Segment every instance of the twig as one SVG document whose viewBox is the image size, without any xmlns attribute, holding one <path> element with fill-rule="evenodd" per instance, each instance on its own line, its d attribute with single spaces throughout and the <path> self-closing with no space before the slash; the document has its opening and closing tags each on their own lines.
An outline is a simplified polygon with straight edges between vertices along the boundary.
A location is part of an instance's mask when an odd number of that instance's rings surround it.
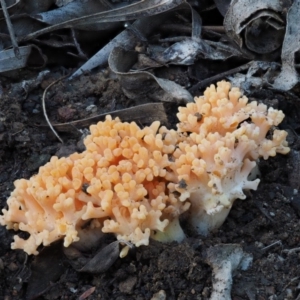
<svg viewBox="0 0 300 300">
<path fill-rule="evenodd" d="M 106 8 L 111 10 L 115 8 L 116 7 L 109 2 L 111 1 L 105 0 L 100 0 L 101 4 L 105 6 Z"/>
<path fill-rule="evenodd" d="M 256 206 L 260 211 L 269 221 L 273 223 L 275 222 L 274 220 L 269 214 L 266 210 L 267 209 L 263 208 L 262 204 L 260 202 L 256 201 L 254 202 Z"/>
<path fill-rule="evenodd" d="M 261 249 L 262 250 L 266 250 L 278 244 L 281 246 L 282 246 L 282 244 L 281 240 L 279 240 Z"/>
<path fill-rule="evenodd" d="M 23 131 L 25 129 L 23 128 L 21 129 L 16 132 L 12 133 L 12 137 L 13 136 Z"/>
<path fill-rule="evenodd" d="M 65 143 L 63 141 L 53 127 L 49 119 L 46 111 L 46 107 L 45 102 L 46 94 L 50 87 L 51 87 L 58 82 L 65 78 L 69 76 L 69 75 L 70 74 L 66 75 L 53 82 L 48 86 L 46 88 L 44 91 L 42 98 L 42 105 L 44 116 L 50 128 L 57 138 L 58 138 L 61 143 Z"/>
<path fill-rule="evenodd" d="M 225 33 L 225 30 L 224 26 L 202 26 L 202 29 L 205 31 L 214 31 L 220 33 Z"/>
<path fill-rule="evenodd" d="M 235 73 L 247 70 L 252 65 L 253 61 L 251 61 L 239 67 L 227 71 L 216 75 L 209 78 L 203 80 L 199 82 L 190 88 L 189 91 L 190 92 L 192 93 L 198 91 L 198 90 L 207 86 L 212 83 L 225 78 L 225 77 Z"/>
<path fill-rule="evenodd" d="M 124 122 L 129 121 L 142 122 L 142 124 L 148 124 L 156 120 L 160 120 L 161 123 L 166 124 L 167 120 L 164 105 L 161 103 L 148 103 L 120 110 L 116 110 L 79 120 L 67 123 L 55 124 L 53 125 L 58 131 L 63 132 L 69 132 L 71 127 L 77 126 L 81 128 L 90 126 L 90 124 L 100 121 L 105 120 L 106 115 L 109 114 L 114 118 L 119 116 Z M 36 125 L 41 127 L 48 126 L 46 125 Z"/>
<path fill-rule="evenodd" d="M 288 254 L 286 255 L 289 255 L 293 253 L 299 252 L 300 251 L 300 247 L 297 248 L 290 249 L 286 249 L 281 252 Z"/>
<path fill-rule="evenodd" d="M 289 286 L 294 282 L 299 279 L 299 277 L 295 277 L 293 278 L 283 287 L 282 291 L 285 291 L 288 286 Z"/>
<path fill-rule="evenodd" d="M 21 59 L 21 57 L 17 41 L 15 37 L 14 29 L 11 22 L 9 14 L 7 10 L 7 8 L 5 0 L 0 0 L 0 1 L 5 19 L 6 20 L 6 24 L 9 32 L 10 37 L 14 51 L 15 55 L 18 59 Z"/>
<path fill-rule="evenodd" d="M 125 28 L 131 32 L 131 33 L 135 35 L 135 37 L 141 41 L 141 42 L 146 43 L 148 42 L 147 38 L 134 26 L 133 27 L 130 23 L 126 23 L 125 26 Z"/>
<path fill-rule="evenodd" d="M 74 44 L 78 52 L 80 58 L 87 60 L 88 60 L 88 58 L 82 50 L 79 43 L 78 42 L 76 36 L 75 31 L 72 27 L 71 29 L 71 33 Z"/>
<path fill-rule="evenodd" d="M 165 24 L 160 27 L 160 30 L 166 31 L 167 32 L 174 31 L 178 34 L 179 33 L 184 33 L 191 34 L 192 30 L 192 27 L 187 25 L 177 24 Z"/>
<path fill-rule="evenodd" d="M 168 282 L 171 294 L 172 295 L 172 299 L 176 299 L 175 296 L 176 298 L 174 289 L 171 279 L 170 274 L 168 274 L 167 278 L 167 282 Z"/>
<path fill-rule="evenodd" d="M 178 33 L 186 33 L 190 34 L 192 31 L 192 26 L 179 24 L 165 24 L 160 27 L 160 30 L 163 30 L 168 32 L 172 31 L 176 31 Z M 202 30 L 205 31 L 212 31 L 220 33 L 225 33 L 225 31 L 224 26 L 202 26 Z"/>
<path fill-rule="evenodd" d="M 169 42 L 180 42 L 187 39 L 189 37 L 185 36 L 178 36 L 176 37 L 172 37 L 168 38 L 158 39 L 158 41 L 162 43 Z"/>
<path fill-rule="evenodd" d="M 201 10 L 202 12 L 209 11 L 210 11 L 216 8 L 216 5 L 215 4 L 211 4 L 211 5 Z"/>
<path fill-rule="evenodd" d="M 28 259 L 28 255 L 29 254 L 25 253 L 25 256 L 23 264 L 21 269 L 19 270 L 18 271 L 14 276 L 16 278 L 17 278 L 20 283 L 22 282 L 22 277 L 24 274 L 25 271 L 26 273 L 26 266 Z"/>
</svg>

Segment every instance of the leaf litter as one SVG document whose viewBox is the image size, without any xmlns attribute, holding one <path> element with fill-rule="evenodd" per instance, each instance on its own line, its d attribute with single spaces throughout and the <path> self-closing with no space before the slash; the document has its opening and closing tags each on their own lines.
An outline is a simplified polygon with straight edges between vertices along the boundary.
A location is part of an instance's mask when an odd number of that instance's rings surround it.
<svg viewBox="0 0 300 300">
<path fill-rule="evenodd" d="M 157 120 L 168 126 L 175 126 L 177 105 L 192 101 L 192 95 L 197 95 L 208 85 L 222 79 L 230 80 L 235 86 L 239 86 L 252 98 L 283 110 L 287 116 L 282 127 L 289 131 L 289 143 L 292 148 L 291 157 L 278 157 L 267 162 L 261 161 L 262 182 L 257 192 L 249 193 L 247 200 L 236 204 L 222 228 L 207 238 L 198 237 L 191 229 L 185 228 L 189 236 L 183 244 L 151 242 L 149 246 L 131 249 L 125 247 L 128 255 L 121 259 L 120 245 L 110 236 L 106 242 L 99 233 L 95 233 L 94 243 L 78 245 L 63 249 L 59 243 L 44 248 L 39 256 L 26 258 L 22 252 L 10 250 L 6 231 L 0 227 L 0 297 L 14 299 L 99 299 L 155 299 L 159 297 L 175 299 L 217 299 L 225 286 L 228 300 L 232 283 L 231 296 L 235 299 L 296 299 L 299 295 L 299 260 L 297 252 L 300 237 L 299 216 L 300 198 L 298 194 L 299 137 L 299 52 L 300 28 L 298 20 L 300 1 L 282 0 L 262 1 L 256 0 L 206 1 L 160 0 L 132 1 L 59 0 L 37 1 L 26 0 L 2 1 L 0 28 L 0 170 L 1 207 L 4 207 L 14 180 L 21 177 L 28 178 L 51 156 L 68 150 L 83 151 L 82 141 L 89 125 L 103 119 L 108 113 L 125 121 L 135 121 L 142 126 Z M 44 102 L 51 125 L 62 134 L 63 146 L 45 123 L 41 101 L 43 91 L 54 82 Z M 239 262 L 250 258 L 254 261 L 248 269 L 240 267 Z M 236 270 L 231 275 L 227 271 L 231 268 Z M 63 76 L 69 77 L 61 81 L 56 81 Z M 222 265 L 232 266 L 225 270 Z"/>
</svg>

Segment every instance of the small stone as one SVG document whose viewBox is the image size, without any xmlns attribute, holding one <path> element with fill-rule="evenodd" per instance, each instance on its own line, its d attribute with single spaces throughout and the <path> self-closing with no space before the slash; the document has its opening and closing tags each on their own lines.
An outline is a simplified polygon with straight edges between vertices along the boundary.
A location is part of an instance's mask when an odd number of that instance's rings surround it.
<svg viewBox="0 0 300 300">
<path fill-rule="evenodd" d="M 210 294 L 210 289 L 207 287 L 205 287 L 202 292 L 202 296 L 204 297 L 208 297 Z"/>
<path fill-rule="evenodd" d="M 11 262 L 7 267 L 10 271 L 14 272 L 14 271 L 18 270 L 18 268 L 17 264 L 16 264 L 13 262 Z"/>
<path fill-rule="evenodd" d="M 256 247 L 259 248 L 263 248 L 264 246 L 264 244 L 260 242 L 256 241 L 255 244 Z"/>
<path fill-rule="evenodd" d="M 97 109 L 96 105 L 93 104 L 88 106 L 87 105 L 86 110 L 88 112 L 96 112 L 97 110 Z"/>
<path fill-rule="evenodd" d="M 267 285 L 266 290 L 267 295 L 274 295 L 275 294 L 275 290 L 274 286 L 268 286 Z"/>
<path fill-rule="evenodd" d="M 294 297 L 293 292 L 290 288 L 287 288 L 286 291 L 286 298 L 284 299 L 295 299 L 295 295 Z"/>
<path fill-rule="evenodd" d="M 33 111 L 36 104 L 33 102 L 27 102 L 22 105 L 22 109 L 27 112 L 31 112 L 30 113 Z"/>
<path fill-rule="evenodd" d="M 66 157 L 72 154 L 72 153 L 76 152 L 76 146 L 74 145 L 67 145 L 69 146 L 64 145 L 60 145 L 60 147 L 56 153 L 55 154 L 58 158 L 65 157 Z"/>
<path fill-rule="evenodd" d="M 18 135 L 16 135 L 15 140 L 15 141 L 25 143 L 23 142 L 28 142 L 30 141 L 30 137 L 29 137 L 27 132 L 23 132 L 22 134 Z"/>
<path fill-rule="evenodd" d="M 81 257 L 82 256 L 81 252 L 71 245 L 71 246 L 63 248 L 64 253 L 68 259 L 73 260 Z"/>
<path fill-rule="evenodd" d="M 31 155 L 31 156 L 27 162 L 27 167 L 29 171 L 33 171 L 37 170 L 40 166 L 44 165 L 45 163 L 49 161 L 51 156 L 48 154 L 39 154 L 35 153 Z"/>
<path fill-rule="evenodd" d="M 24 127 L 23 123 L 19 122 L 14 122 L 12 125 L 13 130 L 16 132 L 21 131 Z"/>
<path fill-rule="evenodd" d="M 74 116 L 76 112 L 76 110 L 68 106 L 63 106 L 58 109 L 58 117 L 63 121 L 69 121 L 75 118 L 74 117 Z"/>
<path fill-rule="evenodd" d="M 152 300 L 165 300 L 166 298 L 166 292 L 163 290 L 158 291 L 160 292 L 155 293 L 151 299 Z"/>
<path fill-rule="evenodd" d="M 134 287 L 137 282 L 137 277 L 128 277 L 126 280 L 122 281 L 119 285 L 119 290 L 123 293 L 128 294 L 132 293 L 132 291 Z"/>
</svg>

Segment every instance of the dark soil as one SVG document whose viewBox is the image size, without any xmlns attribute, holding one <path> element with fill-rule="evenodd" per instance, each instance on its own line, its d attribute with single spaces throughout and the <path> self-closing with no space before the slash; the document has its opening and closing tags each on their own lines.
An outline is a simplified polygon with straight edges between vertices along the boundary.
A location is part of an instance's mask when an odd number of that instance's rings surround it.
<svg viewBox="0 0 300 300">
<path fill-rule="evenodd" d="M 129 299 L 209 299 L 212 284 L 211 269 L 205 261 L 205 253 L 210 246 L 221 243 L 237 243 L 242 245 L 244 251 L 253 254 L 253 265 L 246 271 L 239 271 L 235 274 L 232 292 L 232 299 L 237 300 L 248 299 L 252 300 L 277 299 L 300 299 L 300 232 L 300 195 L 298 191 L 300 183 L 299 139 L 297 134 L 300 128 L 300 104 L 286 95 L 263 90 L 255 93 L 251 97 L 282 109 L 287 114 L 281 128 L 289 131 L 288 141 L 292 150 L 291 154 L 285 156 L 279 155 L 266 161 L 260 161 L 261 181 L 258 190 L 249 192 L 246 201 L 237 200 L 225 224 L 216 232 L 205 238 L 196 235 L 183 224 L 188 236 L 182 244 L 173 243 L 167 244 L 152 242 L 150 246 L 133 249 L 126 258 L 117 260 L 106 272 L 95 275 L 79 272 L 74 269 L 74 262 L 65 256 L 60 241 L 44 249 L 40 255 L 28 257 L 23 251 L 10 250 L 13 233 L 0 226 L 0 299 L 114 299 L 118 300 Z M 52 155 L 66 156 L 75 151 L 82 151 L 82 130 L 72 126 L 67 132 L 59 133 L 65 144 L 60 143 L 46 124 L 41 105 L 43 90 L 52 82 L 63 75 L 58 71 L 53 71 L 41 82 L 40 88 L 30 91 L 27 96 L 19 83 L 20 79 L 0 77 L 0 208 L 5 207 L 5 202 L 13 188 L 13 181 L 19 178 L 28 178 L 37 172 L 39 167 L 47 162 Z M 71 82 L 61 80 L 49 90 L 46 100 L 47 112 L 52 123 L 63 123 L 84 118 L 118 109 L 126 108 L 136 104 L 125 97 L 117 81 L 99 74 L 85 76 Z M 22 72 L 16 76 L 23 79 L 34 77 L 38 74 Z M 82 254 L 75 259 L 87 259 L 97 248 L 89 253 Z M 167 115 L 175 115 L 176 110 L 168 109 Z"/>
</svg>

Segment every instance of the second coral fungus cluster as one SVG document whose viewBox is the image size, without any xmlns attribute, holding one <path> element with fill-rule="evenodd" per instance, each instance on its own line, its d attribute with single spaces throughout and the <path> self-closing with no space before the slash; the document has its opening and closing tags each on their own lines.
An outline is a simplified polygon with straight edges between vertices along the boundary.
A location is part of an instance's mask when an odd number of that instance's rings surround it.
<svg viewBox="0 0 300 300">
<path fill-rule="evenodd" d="M 171 169 L 177 176 L 179 183 L 185 181 L 187 185 L 183 187 L 179 184 L 169 184 L 170 191 L 179 191 L 181 201 L 187 200 L 191 202 L 192 207 L 189 220 L 199 233 L 206 234 L 211 230 L 220 226 L 224 222 L 235 199 L 245 199 L 246 197 L 242 190 L 256 189 L 259 183 L 259 179 L 253 180 L 249 179 L 250 172 L 256 167 L 256 162 L 259 157 L 266 159 L 279 153 L 284 154 L 289 152 L 286 140 L 287 132 L 275 128 L 285 118 L 282 111 L 270 108 L 263 104 L 259 104 L 255 101 L 248 103 L 248 98 L 242 95 L 239 88 L 232 88 L 229 82 L 222 81 L 218 83 L 218 87 L 212 86 L 206 89 L 203 96 L 195 99 L 195 103 L 190 103 L 185 107 L 180 107 L 177 115 L 179 120 L 178 130 L 183 136 L 174 153 L 175 162 Z"/>
<path fill-rule="evenodd" d="M 135 123 L 126 123 L 108 116 L 106 120 L 90 127 L 91 134 L 84 141 L 86 149 L 83 153 L 75 153 L 65 158 L 52 157 L 51 161 L 39 169 L 39 173 L 27 180 L 23 179 L 15 181 L 15 189 L 7 201 L 8 209 L 3 209 L 3 214 L 0 218 L 0 223 L 10 229 L 21 230 L 29 233 L 30 237 L 25 240 L 16 235 L 12 248 L 19 248 L 30 254 L 37 254 L 38 245 L 47 245 L 60 238 L 64 238 L 64 245 L 68 246 L 78 240 L 78 231 L 89 222 L 89 227 L 101 227 L 103 232 L 114 233 L 119 240 L 129 241 L 137 246 L 149 244 L 149 237 L 164 240 L 181 240 L 185 237 L 178 220 L 181 214 L 187 212 L 191 224 L 202 234 L 220 226 L 224 221 L 235 199 L 245 199 L 244 190 L 257 188 L 259 180 L 249 180 L 249 175 L 255 166 L 259 156 L 265 159 L 278 153 L 285 154 L 289 152 L 286 140 L 287 132 L 275 129 L 285 116 L 282 112 L 248 100 L 237 88 L 231 88 L 230 83 L 223 81 L 216 86 L 210 86 L 201 97 L 195 98 L 195 102 L 179 108 L 177 130 L 169 130 L 156 121 L 149 127 L 141 128 Z"/>
</svg>

